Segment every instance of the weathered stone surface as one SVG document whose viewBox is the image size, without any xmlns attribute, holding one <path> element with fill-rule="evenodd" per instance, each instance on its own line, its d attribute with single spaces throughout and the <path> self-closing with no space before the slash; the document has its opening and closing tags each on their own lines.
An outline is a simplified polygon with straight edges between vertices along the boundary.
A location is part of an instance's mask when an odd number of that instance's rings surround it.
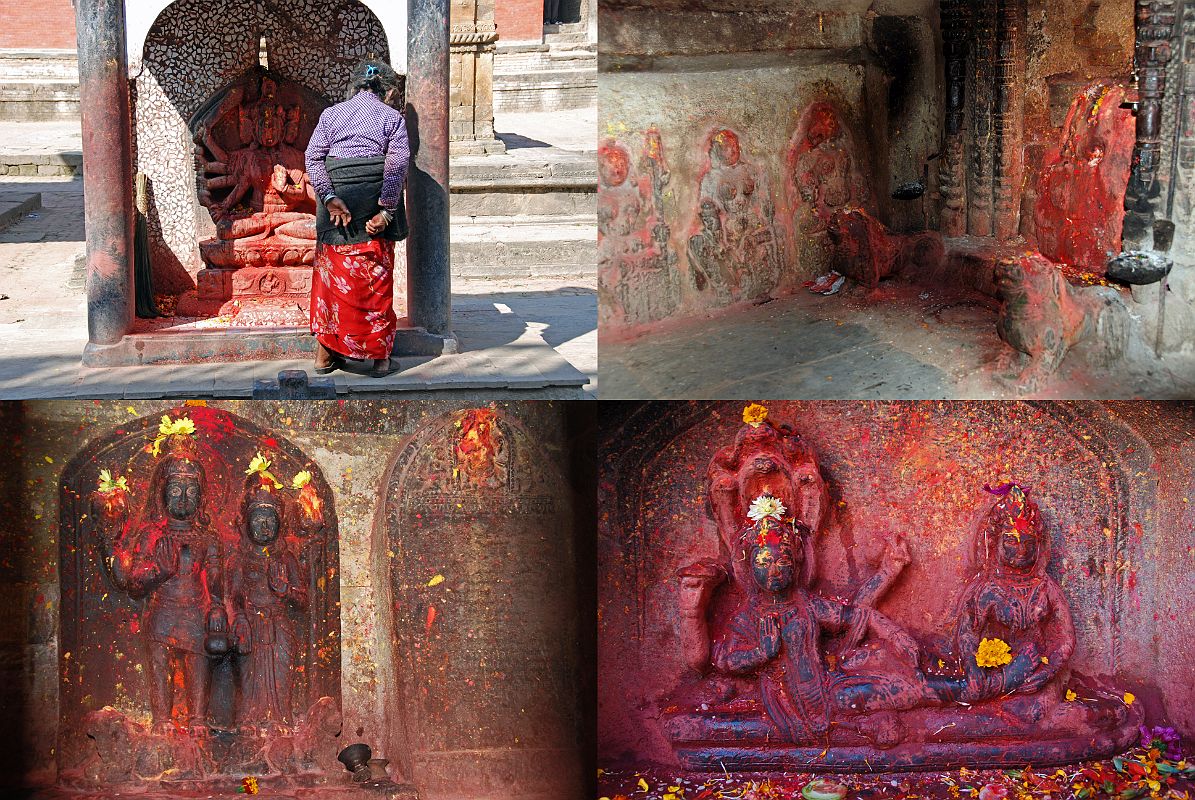
<svg viewBox="0 0 1195 800">
<path fill-rule="evenodd" d="M 1189 585 L 1185 575 L 1170 566 L 1185 553 L 1192 511 L 1167 487 L 1189 485 L 1195 475 L 1189 456 L 1195 419 L 1187 406 L 1166 404 L 1028 403 L 985 403 L 767 403 L 767 421 L 759 429 L 743 425 L 741 403 L 624 404 L 604 415 L 599 546 L 599 644 L 601 652 L 599 739 L 603 763 L 628 766 L 650 761 L 719 770 L 706 745 L 712 732 L 720 736 L 717 755 L 729 765 L 791 769 L 792 758 L 834 769 L 870 769 L 893 760 L 920 767 L 967 742 L 1000 731 L 995 748 L 959 760 L 969 765 L 1013 753 L 1014 744 L 1061 732 L 1061 727 L 1019 723 L 1013 705 L 1037 720 L 1039 712 L 1068 718 L 1067 726 L 1106 725 L 1113 734 L 1065 736 L 1018 763 L 1080 758 L 1089 746 L 1107 753 L 1130 743 L 1141 705 L 1150 724 L 1176 724 L 1190 731 L 1188 664 L 1173 664 L 1166 640 L 1192 625 L 1187 602 L 1175 617 L 1155 614 L 1156 603 Z M 761 533 L 746 514 L 754 499 L 770 491 L 786 508 L 773 533 L 802 541 L 804 556 L 791 562 L 810 599 L 867 605 L 916 640 L 911 652 L 943 652 L 973 607 L 961 602 L 978 581 L 1007 580 L 1008 569 L 989 572 L 993 551 L 984 547 L 986 525 L 1019 516 L 989 513 L 1010 497 L 1011 480 L 1028 486 L 1038 520 L 1037 586 L 1056 591 L 1053 609 L 1068 608 L 1073 621 L 1033 628 L 1047 616 L 1008 618 L 995 637 L 1010 643 L 1037 629 L 1043 650 L 1032 660 L 1045 688 L 1025 687 L 1004 699 L 972 698 L 967 709 L 951 702 L 939 724 L 892 726 L 906 715 L 940 713 L 929 709 L 865 712 L 852 731 L 851 709 L 830 711 L 837 725 L 807 748 L 779 744 L 803 739 L 783 730 L 753 746 L 761 718 L 781 716 L 807 672 L 793 667 L 738 676 L 718 674 L 736 635 L 752 635 L 756 628 L 729 628 L 754 597 L 742 581 L 753 581 L 751 551 Z M 829 671 L 863 669 L 869 680 L 831 682 L 835 693 L 892 678 L 881 633 L 858 662 L 828 636 L 825 658 L 809 660 Z M 964 650 L 958 669 L 986 681 L 1011 679 L 1010 672 L 982 666 Z M 932 684 L 955 668 L 949 656 L 917 661 Z M 769 676 L 786 681 L 791 691 L 751 702 Z M 1077 697 L 1067 702 L 1060 683 L 1097 675 Z M 817 638 L 796 640 L 784 630 L 779 657 Z M 871 738 L 879 760 L 853 762 Z M 1010 703 L 1009 713 L 988 717 L 992 704 Z M 698 635 L 703 624 L 714 635 L 713 645 Z M 1090 716 L 1072 703 L 1110 712 Z M 858 631 L 847 625 L 845 640 L 857 642 Z M 809 715 L 817 706 L 802 702 L 797 708 Z M 772 422 L 781 436 L 760 432 Z"/>
<path fill-rule="evenodd" d="M 339 599 L 335 664 L 305 673 L 311 683 L 333 680 L 343 700 L 340 746 L 363 741 L 389 762 L 390 779 L 411 782 L 425 800 L 460 797 L 461 786 L 485 800 L 587 796 L 591 757 L 592 638 L 578 605 L 591 596 L 594 507 L 592 445 L 594 410 L 589 404 L 500 402 L 480 404 L 380 401 L 211 402 L 207 408 L 159 401 L 14 404 L 0 407 L 0 427 L 34 482 L 4 488 L 0 518 L 7 558 L 0 566 L 3 608 L 22 608 L 0 627 L 0 671 L 16 689 L 0 695 L 0 711 L 19 723 L 19 736 L 0 758 L 3 790 L 24 783 L 47 788 L 57 780 L 55 746 L 63 697 L 85 701 L 80 689 L 60 689 L 57 664 L 71 664 L 53 621 L 123 604 L 136 606 L 126 597 L 96 595 L 92 605 L 58 604 L 59 544 L 54 519 L 64 477 L 86 473 L 90 491 L 98 468 L 89 453 L 132 452 L 130 509 L 138 510 L 149 454 L 139 450 L 154 438 L 162 415 L 193 417 L 212 449 L 232 448 L 236 462 L 205 471 L 211 484 L 227 478 L 239 487 L 254 447 L 272 448 L 278 459 L 269 469 L 282 482 L 290 520 L 302 515 L 302 491 L 290 488 L 299 453 L 324 501 L 325 522 L 337 531 L 339 569 L 312 569 L 312 599 L 322 590 Z M 325 747 L 314 754 L 335 769 L 323 785 L 258 769 L 263 795 L 352 797 L 350 776 Z M 225 776 L 216 783 L 143 787 L 146 797 L 236 795 L 238 776 Z M 472 448 L 468 418 L 495 420 L 488 450 Z M 205 502 L 213 526 L 236 512 L 228 495 Z M 124 648 L 118 660 L 107 646 L 101 653 L 133 673 L 142 656 L 138 648 Z M 370 796 L 410 798 L 410 791 L 381 787 Z M 311 730 L 299 724 L 293 737 L 302 754 Z M 103 726 L 118 749 L 124 724 Z M 210 429 L 207 419 L 230 421 L 232 428 Z M 333 721 L 316 707 L 305 718 Z"/>
</svg>

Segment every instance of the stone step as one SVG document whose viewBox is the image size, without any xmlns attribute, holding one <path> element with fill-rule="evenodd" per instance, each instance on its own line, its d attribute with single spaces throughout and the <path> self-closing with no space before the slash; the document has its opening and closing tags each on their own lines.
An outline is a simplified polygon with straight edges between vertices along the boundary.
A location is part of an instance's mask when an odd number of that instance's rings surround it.
<svg viewBox="0 0 1195 800">
<path fill-rule="evenodd" d="M 553 71 L 561 69 L 586 69 L 597 71 L 596 49 L 592 44 L 584 43 L 575 46 L 551 47 L 544 45 L 525 47 L 515 46 L 506 51 L 500 50 L 495 54 L 494 65 L 495 76 L 537 71 Z"/>
<path fill-rule="evenodd" d="M 42 207 L 40 192 L 7 191 L 0 191 L 0 231 L 18 221 L 26 215 L 38 210 Z"/>
<path fill-rule="evenodd" d="M 31 122 L 64 121 L 79 118 L 79 99 L 77 82 L 32 80 L 34 81 L 10 81 L 0 84 L 0 121 Z"/>
<path fill-rule="evenodd" d="M 68 151 L 45 153 L 11 152 L 0 150 L 0 175 L 68 177 L 82 175 L 82 153 L 75 151 Z"/>
<path fill-rule="evenodd" d="M 591 215 L 569 216 L 483 217 L 464 218 L 454 217 L 452 221 L 452 272 L 454 277 L 474 279 L 543 278 L 592 278 L 596 268 L 596 218 Z"/>
<path fill-rule="evenodd" d="M 77 55 L 74 50 L 47 50 L 9 49 L 0 48 L 0 85 L 16 81 L 46 80 L 55 82 L 78 83 L 78 64 Z"/>
<path fill-rule="evenodd" d="M 64 120 L 78 117 L 78 66 L 76 53 L 72 50 L 48 50 L 0 49 L 0 121 L 47 121 Z"/>
</svg>

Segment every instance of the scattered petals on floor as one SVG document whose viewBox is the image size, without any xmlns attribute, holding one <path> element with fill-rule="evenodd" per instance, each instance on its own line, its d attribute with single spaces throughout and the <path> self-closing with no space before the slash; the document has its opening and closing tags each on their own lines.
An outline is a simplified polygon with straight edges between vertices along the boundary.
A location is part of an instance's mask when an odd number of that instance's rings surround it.
<svg viewBox="0 0 1195 800">
<path fill-rule="evenodd" d="M 832 782 L 846 787 L 845 800 L 870 800 L 877 797 L 904 800 L 1030 800 L 1037 798 L 1053 800 L 1136 800 L 1141 797 L 1162 800 L 1192 800 L 1195 796 L 1195 759 L 1189 762 L 1182 758 L 1170 728 L 1155 728 L 1141 732 L 1151 742 L 1116 758 L 1064 767 L 972 770 L 965 768 L 934 772 L 827 775 L 800 772 L 763 774 L 727 773 L 722 775 L 676 774 L 660 769 L 636 771 L 599 769 L 599 795 L 602 800 L 785 800 L 816 797 Z"/>
</svg>

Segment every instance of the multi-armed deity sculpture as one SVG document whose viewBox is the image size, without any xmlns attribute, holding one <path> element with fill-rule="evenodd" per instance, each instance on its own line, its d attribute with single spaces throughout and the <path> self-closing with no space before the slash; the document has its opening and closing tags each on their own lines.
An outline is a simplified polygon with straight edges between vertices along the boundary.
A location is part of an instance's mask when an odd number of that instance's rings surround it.
<svg viewBox="0 0 1195 800">
<path fill-rule="evenodd" d="M 261 442 L 233 434 L 225 415 L 205 412 L 196 416 L 163 417 L 157 436 L 139 449 L 125 441 L 96 461 L 113 465 L 101 471 L 97 490 L 77 494 L 89 499 L 76 527 L 63 532 L 73 554 L 64 579 L 64 594 L 72 605 L 92 607 L 118 624 L 101 637 L 84 626 L 84 620 L 71 618 L 67 632 L 66 675 L 79 671 L 79 703 L 67 699 L 63 710 L 92 741 L 65 739 L 66 763 L 77 762 L 83 781 L 118 783 L 165 776 L 188 781 L 231 772 L 265 774 L 334 769 L 340 714 L 322 671 L 335 678 L 335 647 L 334 602 L 324 582 L 312 580 L 335 566 L 325 515 L 327 492 L 293 454 L 253 451 Z M 94 468 L 77 472 L 78 482 L 96 481 Z M 285 486 L 276 475 L 284 468 L 292 478 Z"/>
<path fill-rule="evenodd" d="M 691 672 L 667 703 L 665 731 L 682 763 L 688 768 L 766 769 L 813 765 L 823 769 L 928 768 L 950 764 L 997 765 L 1059 763 L 1118 752 L 1134 742 L 1141 713 L 1122 692 L 1069 671 L 1077 640 L 1067 602 L 1058 584 L 1047 574 L 1050 546 L 1042 515 L 1028 488 L 1014 483 L 986 489 L 992 496 L 975 527 L 971 568 L 959 590 L 953 631 L 907 631 L 876 608 L 911 559 L 908 543 L 898 538 L 885 545 L 878 570 L 847 597 L 826 597 L 816 591 L 818 538 L 830 511 L 826 486 L 811 449 L 791 426 L 769 422 L 762 406 L 749 406 L 734 444 L 716 453 L 708 472 L 710 507 L 720 538 L 720 556 L 681 568 L 676 602 L 682 649 Z"/>
<path fill-rule="evenodd" d="M 199 203 L 207 208 L 216 227 L 216 236 L 200 243 L 200 253 L 206 267 L 198 277 L 199 300 L 226 301 L 231 299 L 287 297 L 304 306 L 309 289 L 316 240 L 315 223 L 316 197 L 305 170 L 303 149 L 324 102 L 300 85 L 255 68 L 216 97 L 196 114 L 189 124 L 194 135 Z"/>
</svg>

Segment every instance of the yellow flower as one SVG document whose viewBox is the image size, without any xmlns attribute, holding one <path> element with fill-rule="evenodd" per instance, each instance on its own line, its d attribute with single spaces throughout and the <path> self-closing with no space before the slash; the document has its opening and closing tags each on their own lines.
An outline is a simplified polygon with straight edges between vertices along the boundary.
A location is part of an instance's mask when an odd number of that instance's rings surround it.
<svg viewBox="0 0 1195 800">
<path fill-rule="evenodd" d="M 752 403 L 745 407 L 743 411 L 743 422 L 754 427 L 759 427 L 767 417 L 767 409 L 763 405 Z"/>
<path fill-rule="evenodd" d="M 1126 706 L 1131 706 L 1135 700 L 1135 695 L 1130 692 L 1124 692 L 1123 700 Z"/>
<path fill-rule="evenodd" d="M 107 469 L 102 469 L 99 474 L 98 490 L 102 493 L 109 493 L 118 489 L 124 491 L 128 491 L 127 478 L 123 476 L 113 479 L 111 472 Z"/>
<path fill-rule="evenodd" d="M 251 475 L 257 473 L 272 483 L 275 489 L 282 489 L 282 485 L 269 470 L 269 468 L 272 462 L 268 460 L 259 452 L 251 459 L 249 466 L 245 471 L 245 475 Z"/>
<path fill-rule="evenodd" d="M 1049 661 L 1048 657 L 1042 656 L 1041 659 L 1041 663 L 1048 665 Z"/>
<path fill-rule="evenodd" d="M 978 666 L 987 668 L 998 667 L 1011 663 L 1012 659 L 1009 645 L 1001 639 L 990 639 L 984 638 L 980 643 L 974 658 Z"/>
<path fill-rule="evenodd" d="M 292 480 L 292 489 L 300 489 L 310 483 L 312 476 L 310 472 L 306 470 L 304 470 L 297 473 Z"/>
<path fill-rule="evenodd" d="M 159 432 L 162 436 L 177 435 L 181 434 L 190 435 L 195 434 L 195 424 L 190 418 L 185 416 L 173 421 L 167 416 L 163 416 L 159 428 Z"/>
<path fill-rule="evenodd" d="M 1077 694 L 1071 689 L 1066 689 L 1065 699 L 1069 702 L 1074 702 L 1077 698 Z"/>
</svg>

